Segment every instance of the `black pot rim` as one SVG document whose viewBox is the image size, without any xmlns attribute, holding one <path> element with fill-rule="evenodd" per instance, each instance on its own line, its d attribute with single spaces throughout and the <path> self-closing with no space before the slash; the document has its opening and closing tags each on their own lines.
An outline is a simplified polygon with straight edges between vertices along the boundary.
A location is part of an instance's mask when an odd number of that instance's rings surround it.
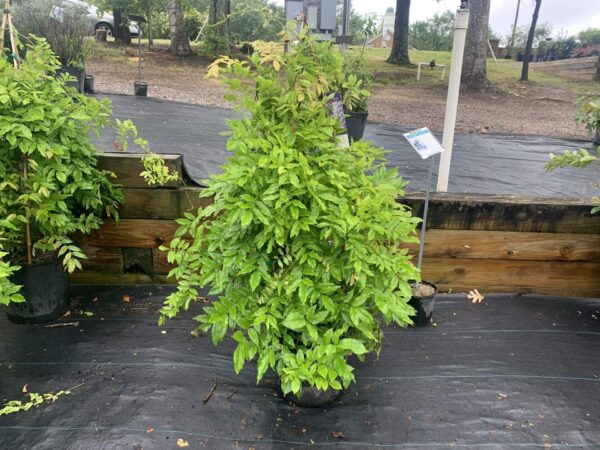
<svg viewBox="0 0 600 450">
<path fill-rule="evenodd" d="M 148 83 L 143 81 L 134 81 L 134 85 L 137 86 L 148 86 Z"/>
<path fill-rule="evenodd" d="M 344 112 L 345 114 L 357 117 L 367 117 L 369 113 L 368 111 L 355 111 L 344 109 Z"/>
</svg>

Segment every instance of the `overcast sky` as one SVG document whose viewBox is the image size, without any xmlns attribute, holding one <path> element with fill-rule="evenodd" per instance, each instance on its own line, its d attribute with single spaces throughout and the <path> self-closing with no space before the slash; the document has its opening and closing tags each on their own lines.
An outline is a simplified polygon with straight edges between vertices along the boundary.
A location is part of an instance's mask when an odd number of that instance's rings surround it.
<svg viewBox="0 0 600 450">
<path fill-rule="evenodd" d="M 542 0 L 539 23 L 549 22 L 552 26 L 555 34 L 561 30 L 565 30 L 570 34 L 576 34 L 583 29 L 590 27 L 600 27 L 600 0 Z M 503 36 L 510 32 L 516 11 L 517 0 L 491 0 L 490 25 L 494 31 Z M 438 4 L 433 0 L 412 0 L 411 5 L 410 21 L 427 19 L 437 12 L 442 12 L 449 9 L 454 10 L 459 6 L 461 0 L 440 0 Z M 395 7 L 395 0 L 352 0 L 353 8 L 360 13 L 374 12 L 383 15 L 388 6 Z M 535 1 L 531 0 L 521 0 L 521 4 L 518 25 L 526 25 L 530 23 Z M 283 4 L 284 0 L 275 0 L 278 4 Z"/>
</svg>

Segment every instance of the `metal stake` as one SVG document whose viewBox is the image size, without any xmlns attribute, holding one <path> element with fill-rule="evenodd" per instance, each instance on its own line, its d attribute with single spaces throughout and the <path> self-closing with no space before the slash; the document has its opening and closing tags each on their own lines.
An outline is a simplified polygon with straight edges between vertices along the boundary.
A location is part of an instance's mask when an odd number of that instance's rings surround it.
<svg viewBox="0 0 600 450">
<path fill-rule="evenodd" d="M 434 163 L 435 155 L 430 157 L 430 161 L 427 180 L 426 189 L 426 193 L 424 206 L 423 219 L 421 230 L 420 243 L 419 247 L 418 262 L 417 266 L 420 273 L 421 271 L 423 254 L 424 252 L 424 248 L 426 231 L 426 227 L 428 215 L 428 210 L 430 195 L 430 191 L 431 181 L 433 174 Z"/>
</svg>

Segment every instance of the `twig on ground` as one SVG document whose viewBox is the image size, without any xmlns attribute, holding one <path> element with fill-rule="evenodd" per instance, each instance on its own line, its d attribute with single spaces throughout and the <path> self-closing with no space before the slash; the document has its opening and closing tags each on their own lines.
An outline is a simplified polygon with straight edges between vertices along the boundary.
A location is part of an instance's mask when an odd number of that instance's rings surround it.
<svg viewBox="0 0 600 450">
<path fill-rule="evenodd" d="M 229 399 L 233 397 L 237 392 L 237 390 L 233 389 L 234 390 L 230 390 L 229 395 L 225 398 L 228 399 Z"/>
<path fill-rule="evenodd" d="M 79 326 L 79 322 L 60 322 L 62 323 L 57 323 L 44 326 L 47 328 L 52 328 L 63 327 L 72 326 L 76 327 Z"/>
<path fill-rule="evenodd" d="M 203 403 L 207 403 L 210 399 L 215 391 L 217 386 L 216 376 L 213 373 L 213 381 L 214 379 L 213 385 L 211 389 L 207 395 L 202 399 Z"/>
</svg>

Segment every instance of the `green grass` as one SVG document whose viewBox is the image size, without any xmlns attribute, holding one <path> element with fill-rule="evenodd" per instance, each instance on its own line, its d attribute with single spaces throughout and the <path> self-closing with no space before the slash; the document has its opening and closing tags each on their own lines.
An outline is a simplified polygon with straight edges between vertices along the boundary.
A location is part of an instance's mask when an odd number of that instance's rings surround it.
<svg viewBox="0 0 600 450">
<path fill-rule="evenodd" d="M 375 73 L 375 83 L 381 85 L 401 85 L 414 83 L 440 85 L 447 85 L 451 60 L 451 52 L 435 51 L 422 51 L 410 50 L 409 55 L 413 66 L 395 66 L 385 62 L 390 53 L 390 49 L 376 48 L 365 48 L 365 54 L 368 68 Z M 488 58 L 487 63 L 488 77 L 490 81 L 498 90 L 506 92 L 515 92 L 520 89 L 521 84 L 520 79 L 522 64 L 511 60 L 500 59 L 497 66 L 492 59 Z M 566 87 L 581 95 L 590 95 L 598 90 L 598 82 L 576 82 L 530 70 L 529 79 L 532 84 L 541 84 L 548 86 Z M 435 58 L 437 64 L 447 65 L 445 80 L 440 82 L 441 69 L 432 70 L 428 68 L 422 68 L 421 75 L 421 81 L 416 80 L 417 69 L 416 62 L 428 62 Z M 350 51 L 361 52 L 361 47 L 353 47 Z"/>
</svg>

